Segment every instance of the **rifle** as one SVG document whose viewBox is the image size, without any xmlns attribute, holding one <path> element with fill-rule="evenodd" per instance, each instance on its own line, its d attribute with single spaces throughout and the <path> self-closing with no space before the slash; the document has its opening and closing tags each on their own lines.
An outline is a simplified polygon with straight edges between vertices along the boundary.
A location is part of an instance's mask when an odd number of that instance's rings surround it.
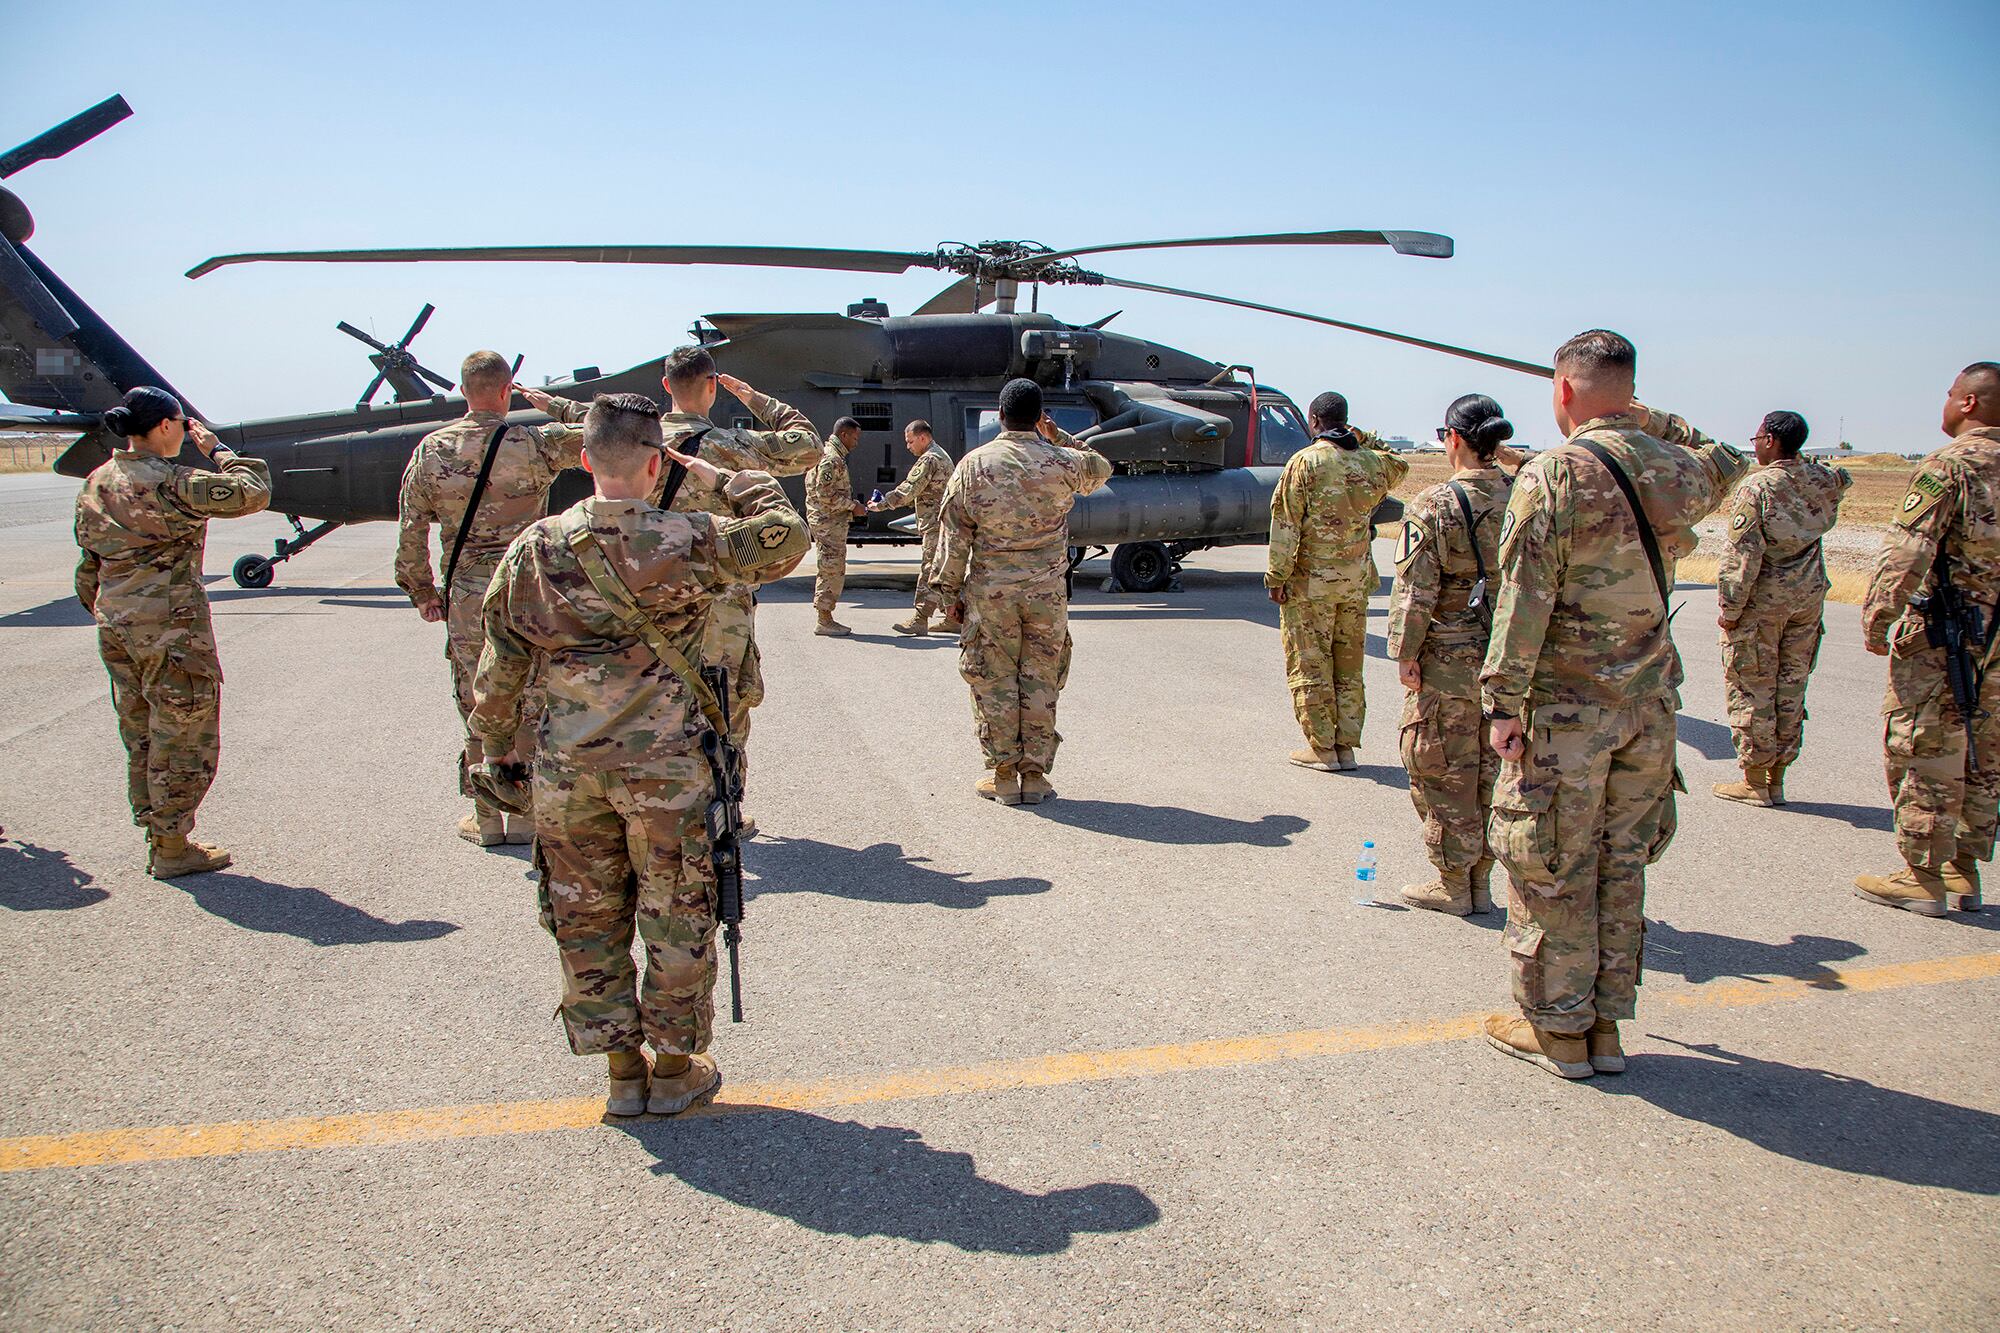
<svg viewBox="0 0 2000 1333">
<path fill-rule="evenodd" d="M 740 849 L 742 778 L 738 752 L 725 730 L 711 726 L 701 737 L 701 747 L 710 769 L 714 795 L 704 814 L 718 888 L 718 915 L 729 960 L 732 1022 L 743 1022 L 739 962 L 739 949 L 744 911 L 744 895 Z M 714 694 L 725 722 L 730 715 L 729 673 L 724 666 L 702 667 L 701 675 Z"/>
<path fill-rule="evenodd" d="M 1941 541 L 1934 562 L 1930 593 L 1911 598 L 1910 607 L 1924 614 L 1927 642 L 1945 650 L 1947 679 L 1966 734 L 1969 773 L 1981 774 L 1974 727 L 1974 715 L 1982 684 L 1987 628 L 1980 608 L 1967 603 L 1961 590 L 1952 583 L 1948 558 Z"/>
</svg>

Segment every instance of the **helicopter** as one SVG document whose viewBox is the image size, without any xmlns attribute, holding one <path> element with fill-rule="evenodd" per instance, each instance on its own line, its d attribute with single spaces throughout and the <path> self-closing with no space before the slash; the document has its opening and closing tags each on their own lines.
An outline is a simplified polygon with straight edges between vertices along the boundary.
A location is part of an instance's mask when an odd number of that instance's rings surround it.
<svg viewBox="0 0 2000 1333">
<path fill-rule="evenodd" d="M 1078 501 L 1069 518 L 1072 570 L 1091 552 L 1110 553 L 1113 585 L 1146 593 L 1170 588 L 1186 555 L 1210 547 L 1268 541 L 1270 499 L 1285 460 L 1312 441 L 1297 403 L 1244 367 L 1107 329 L 1120 312 L 1077 326 L 1038 310 L 1042 285 L 1076 285 L 1150 292 L 1272 313 L 1545 377 L 1550 369 L 1481 351 L 1259 302 L 1120 278 L 1082 267 L 1077 259 L 1111 252 L 1227 246 L 1382 245 L 1401 255 L 1445 260 L 1455 251 L 1450 237 L 1423 231 L 1332 230 L 1114 243 L 1060 250 L 1034 242 L 1001 240 L 909 251 L 718 245 L 550 246 L 255 252 L 215 256 L 187 271 L 190 280 L 244 263 L 533 262 L 767 266 L 888 274 L 928 267 L 956 279 L 913 313 L 897 316 L 871 297 L 835 313 L 708 314 L 690 330 L 723 370 L 791 404 L 825 427 L 843 415 L 861 423 L 862 440 L 847 461 L 856 484 L 888 489 L 908 471 L 901 430 L 921 418 L 955 458 L 998 433 L 998 389 L 1017 375 L 1038 380 L 1054 421 L 1113 460 L 1112 483 Z M 274 509 L 293 524 L 269 556 L 244 554 L 231 571 L 241 587 L 269 587 L 276 568 L 343 524 L 395 519 L 400 476 L 420 437 L 465 412 L 449 380 L 419 363 L 409 346 L 433 313 L 428 303 L 403 338 L 385 345 L 343 321 L 335 327 L 369 345 L 375 377 L 352 408 L 211 426 L 230 448 L 271 465 Z M 63 475 L 84 476 L 110 455 L 98 415 L 126 388 L 145 382 L 178 391 L 23 245 L 34 226 L 24 203 L 0 187 L 0 390 L 19 407 L 0 406 L 0 428 L 81 433 L 55 465 Z M 111 98 L 0 158 L 0 176 L 70 151 L 131 114 L 122 98 Z M 664 357 L 609 374 L 589 366 L 544 383 L 547 393 L 585 401 L 601 393 L 658 394 Z M 849 530 L 851 543 L 910 542 L 909 522 L 871 513 Z M 588 493 L 587 478 L 573 471 L 557 482 L 552 510 Z M 719 424 L 754 425 L 747 410 L 725 393 L 710 414 Z M 1400 518 L 1401 504 L 1388 499 L 1376 520 Z M 372 401 L 386 383 L 394 401 Z"/>
</svg>

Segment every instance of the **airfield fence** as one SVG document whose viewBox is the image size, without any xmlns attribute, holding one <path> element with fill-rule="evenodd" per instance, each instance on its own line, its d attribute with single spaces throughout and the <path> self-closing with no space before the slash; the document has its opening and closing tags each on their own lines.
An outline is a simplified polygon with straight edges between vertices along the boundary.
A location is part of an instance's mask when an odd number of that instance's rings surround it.
<svg viewBox="0 0 2000 1333">
<path fill-rule="evenodd" d="M 0 436 L 0 472 L 28 472 L 49 470 L 57 458 L 72 441 L 64 436 L 53 439 L 43 435 L 31 436 Z"/>
</svg>

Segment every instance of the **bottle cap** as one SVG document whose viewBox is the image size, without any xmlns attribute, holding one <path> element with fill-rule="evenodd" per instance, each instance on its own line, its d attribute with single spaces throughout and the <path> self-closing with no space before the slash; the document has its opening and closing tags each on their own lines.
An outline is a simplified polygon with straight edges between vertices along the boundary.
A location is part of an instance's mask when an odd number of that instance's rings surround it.
<svg viewBox="0 0 2000 1333">
<path fill-rule="evenodd" d="M 1373 848 L 1375 845 L 1372 840 L 1364 840 L 1363 844 L 1364 848 Z"/>
</svg>

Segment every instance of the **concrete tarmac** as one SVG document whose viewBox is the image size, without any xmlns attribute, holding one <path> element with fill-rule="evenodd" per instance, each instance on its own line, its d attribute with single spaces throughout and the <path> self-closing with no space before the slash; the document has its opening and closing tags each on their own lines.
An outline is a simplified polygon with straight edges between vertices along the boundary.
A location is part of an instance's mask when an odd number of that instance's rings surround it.
<svg viewBox="0 0 2000 1333">
<path fill-rule="evenodd" d="M 1650 879 L 1647 971 L 1627 1074 L 1569 1085 L 1489 1050 L 1472 1023 L 1508 999 L 1498 916 L 1460 920 L 1356 903 L 1355 856 L 1373 838 L 1386 894 L 1426 871 L 1395 745 L 1400 696 L 1373 607 L 1362 771 L 1319 775 L 1284 763 L 1297 741 L 1259 547 L 1196 555 L 1177 594 L 1105 595 L 1098 561 L 1079 580 L 1054 803 L 1005 810 L 970 795 L 979 762 L 952 639 L 901 639 L 913 550 L 851 552 L 848 641 L 811 635 L 810 567 L 766 593 L 759 622 L 770 692 L 753 732 L 745 1025 L 717 1025 L 724 1095 L 700 1118 L 598 1123 L 602 1063 L 572 1056 L 553 1017 L 558 971 L 519 849 L 478 850 L 456 839 L 455 738 L 440 627 L 422 623 L 391 582 L 392 527 L 339 530 L 253 594 L 228 582 L 228 565 L 285 530 L 275 516 L 212 525 L 207 563 L 226 679 L 223 766 L 199 830 L 235 850 L 232 870 L 162 885 L 145 877 L 93 628 L 71 595 L 70 481 L 15 475 L 0 490 L 0 1328 L 1572 1328 L 1990 1328 L 2000 1321 L 2000 911 L 1928 921 L 1854 899 L 1851 875 L 1895 863 L 1880 761 L 1882 662 L 1861 651 L 1856 608 L 1830 605 L 1805 754 L 1782 811 L 1748 810 L 1706 794 L 1733 772 L 1709 589 L 1682 588 L 1681 833 Z"/>
</svg>

